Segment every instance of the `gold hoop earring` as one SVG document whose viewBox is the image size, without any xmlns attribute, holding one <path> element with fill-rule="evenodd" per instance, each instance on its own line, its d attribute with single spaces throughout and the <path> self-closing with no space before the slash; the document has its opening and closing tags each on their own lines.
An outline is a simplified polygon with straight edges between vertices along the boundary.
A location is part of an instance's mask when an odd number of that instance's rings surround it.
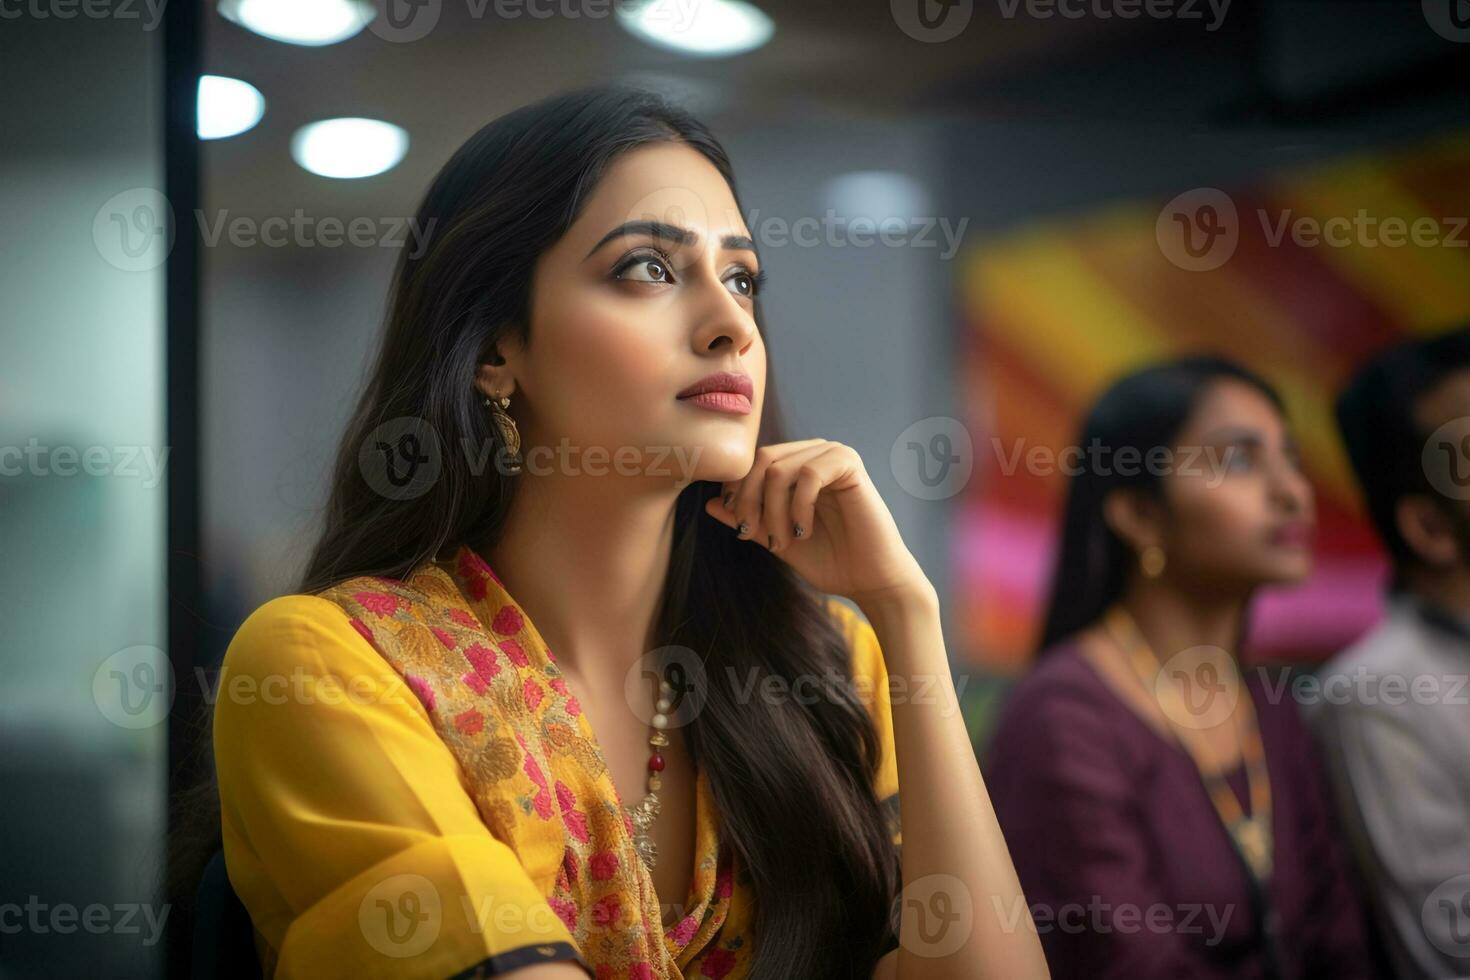
<svg viewBox="0 0 1470 980">
<path fill-rule="evenodd" d="M 518 428 L 514 420 L 505 410 L 510 402 L 509 396 L 492 396 L 484 400 L 485 405 L 490 408 L 491 421 L 498 432 L 505 448 L 505 466 L 503 471 L 508 475 L 517 475 L 522 472 L 523 459 L 520 453 L 521 442 Z"/>
<path fill-rule="evenodd" d="M 1140 553 L 1139 560 L 1142 571 L 1149 578 L 1156 578 L 1163 573 L 1166 563 L 1166 555 L 1162 548 L 1156 545 L 1148 545 Z"/>
</svg>

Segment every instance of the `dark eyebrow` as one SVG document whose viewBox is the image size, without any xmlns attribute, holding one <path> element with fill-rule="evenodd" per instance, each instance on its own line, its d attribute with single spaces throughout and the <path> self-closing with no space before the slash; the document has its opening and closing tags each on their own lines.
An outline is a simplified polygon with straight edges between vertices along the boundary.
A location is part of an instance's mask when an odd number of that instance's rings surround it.
<svg viewBox="0 0 1470 980">
<path fill-rule="evenodd" d="M 615 228 L 602 237 L 583 259 L 589 258 L 608 242 L 618 237 L 644 235 L 660 240 L 668 241 L 677 246 L 696 245 L 701 237 L 692 230 L 659 221 L 629 221 Z M 747 236 L 737 235 L 724 235 L 719 242 L 725 250 L 739 250 L 755 252 L 753 240 Z"/>
<path fill-rule="evenodd" d="M 1207 434 L 1204 441 L 1237 445 L 1255 449 L 1264 449 L 1267 442 L 1259 430 L 1242 426 L 1226 425 Z M 1298 440 L 1292 431 L 1288 430 L 1282 436 L 1282 449 L 1288 453 L 1299 454 L 1301 450 Z"/>
<path fill-rule="evenodd" d="M 1241 426 L 1226 425 L 1207 433 L 1206 438 L 1211 440 L 1225 442 L 1238 442 L 1259 445 L 1265 443 L 1258 430 Z"/>
</svg>

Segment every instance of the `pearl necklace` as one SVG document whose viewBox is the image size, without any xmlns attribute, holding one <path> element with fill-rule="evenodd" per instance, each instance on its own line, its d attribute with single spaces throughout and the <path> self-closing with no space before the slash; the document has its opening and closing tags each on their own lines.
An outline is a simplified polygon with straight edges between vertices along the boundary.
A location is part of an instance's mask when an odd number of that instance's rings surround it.
<svg viewBox="0 0 1470 980">
<path fill-rule="evenodd" d="M 652 870 L 657 860 L 657 846 L 649 834 L 649 829 L 659 812 L 659 800 L 656 792 L 661 788 L 661 773 L 665 767 L 665 760 L 660 750 L 670 744 L 664 730 L 668 725 L 667 713 L 672 706 L 673 688 L 667 680 L 661 680 L 655 714 L 652 719 L 649 741 L 652 751 L 648 760 L 647 793 L 634 807 L 623 807 L 634 828 L 633 840 L 635 849 L 647 867 Z"/>
</svg>

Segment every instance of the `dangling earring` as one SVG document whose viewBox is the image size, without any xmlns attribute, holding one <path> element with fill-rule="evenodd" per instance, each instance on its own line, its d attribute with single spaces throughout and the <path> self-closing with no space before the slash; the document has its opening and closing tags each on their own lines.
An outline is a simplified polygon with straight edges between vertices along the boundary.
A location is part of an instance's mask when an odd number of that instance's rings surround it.
<svg viewBox="0 0 1470 980">
<path fill-rule="evenodd" d="M 1147 545 L 1140 554 L 1139 560 L 1142 571 L 1149 578 L 1156 578 L 1163 573 L 1166 563 L 1166 555 L 1162 548 L 1156 545 Z"/>
<path fill-rule="evenodd" d="M 505 410 L 510 402 L 509 396 L 491 396 L 483 402 L 491 409 L 491 420 L 497 430 L 506 449 L 505 464 L 505 472 L 509 475 L 521 474 L 523 461 L 520 452 L 521 439 L 514 419 Z"/>
</svg>

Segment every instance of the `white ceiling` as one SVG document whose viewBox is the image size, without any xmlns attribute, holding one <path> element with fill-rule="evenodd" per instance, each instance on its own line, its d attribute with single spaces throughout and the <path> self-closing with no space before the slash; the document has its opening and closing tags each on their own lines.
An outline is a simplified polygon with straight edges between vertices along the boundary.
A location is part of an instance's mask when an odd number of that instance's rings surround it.
<svg viewBox="0 0 1470 980">
<path fill-rule="evenodd" d="M 496 0 L 444 0 L 435 29 L 418 41 L 396 44 L 367 31 L 337 45 L 318 48 L 293 46 L 259 37 L 220 17 L 207 0 L 204 70 L 245 79 L 263 91 L 267 113 L 258 127 L 238 137 L 203 144 L 205 209 L 255 217 L 290 214 L 299 206 L 318 216 L 381 213 L 383 207 L 410 207 L 438 167 L 467 136 L 497 115 L 558 90 L 620 78 L 639 80 L 680 97 L 715 128 L 797 120 L 932 114 L 955 109 L 942 95 L 978 72 L 1016 74 L 1121 33 L 1121 21 L 1003 18 L 998 4 L 976 4 L 971 22 L 959 36 L 941 43 L 922 43 L 899 29 L 888 0 L 843 3 L 825 0 L 757 0 L 777 24 L 774 39 L 754 52 L 729 58 L 695 59 L 650 46 L 626 33 L 611 16 L 591 16 L 599 0 L 522 0 L 539 10 L 583 10 L 582 17 L 495 17 Z M 355 181 L 336 181 L 311 175 L 293 164 L 288 149 L 291 133 L 303 123 L 340 114 L 378 117 L 403 126 L 411 135 L 409 156 L 386 175 Z"/>
</svg>

